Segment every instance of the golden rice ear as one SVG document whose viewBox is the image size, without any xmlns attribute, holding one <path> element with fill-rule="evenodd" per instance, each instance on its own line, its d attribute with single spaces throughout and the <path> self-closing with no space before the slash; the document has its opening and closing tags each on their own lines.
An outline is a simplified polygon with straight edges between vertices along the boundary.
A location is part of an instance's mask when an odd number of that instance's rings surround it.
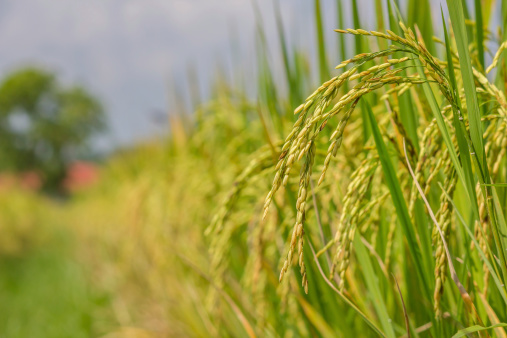
<svg viewBox="0 0 507 338">
<path fill-rule="evenodd" d="M 451 162 L 448 151 L 445 151 L 443 155 L 443 162 L 442 166 L 445 179 L 443 186 L 444 191 L 440 194 L 440 207 L 435 217 L 438 221 L 444 234 L 448 235 L 450 230 L 450 226 L 453 216 L 453 209 L 448 200 L 447 197 L 453 195 L 457 182 L 457 176 Z M 444 284 L 446 279 L 448 266 L 447 265 L 446 255 L 442 241 L 435 226 L 433 233 L 433 245 L 436 249 L 435 254 L 435 268 L 434 272 L 435 276 L 434 305 L 435 316 L 438 320 L 442 317 L 441 300 L 444 290 Z"/>
<path fill-rule="evenodd" d="M 507 47 L 507 41 L 505 42 L 503 42 L 499 47 L 492 61 L 492 63 L 486 70 L 486 74 L 489 74 L 492 70 L 494 68 L 497 66 L 499 60 L 502 53 Z"/>
<path fill-rule="evenodd" d="M 333 241 L 338 244 L 335 253 L 330 272 L 330 279 L 337 273 L 339 277 L 339 290 L 343 292 L 345 285 L 345 274 L 350 262 L 350 253 L 352 249 L 352 240 L 357 227 L 358 220 L 361 214 L 365 209 L 366 205 L 362 203 L 364 197 L 368 190 L 371 181 L 379 162 L 378 156 L 374 156 L 364 160 L 358 168 L 351 174 L 351 181 L 347 188 L 347 192 L 342 202 L 343 206 L 337 231 Z"/>
<path fill-rule="evenodd" d="M 299 117 L 283 146 L 283 153 L 280 155 L 272 185 L 264 203 L 263 218 L 265 218 L 272 200 L 276 192 L 281 186 L 285 186 L 289 178 L 289 174 L 294 164 L 305 158 L 305 162 L 301 171 L 298 197 L 296 205 L 297 215 L 289 250 L 280 275 L 282 279 L 290 264 L 297 245 L 298 249 L 298 256 L 302 257 L 303 239 L 302 237 L 307 186 L 315 154 L 311 149 L 315 147 L 315 142 L 318 135 L 322 131 L 328 120 L 347 109 L 340 120 L 337 128 L 330 140 L 331 144 L 328 148 L 322 171 L 318 183 L 322 183 L 331 161 L 331 157 L 335 156 L 342 142 L 344 129 L 360 98 L 365 95 L 386 85 L 392 84 L 409 86 L 427 81 L 417 76 L 400 76 L 401 69 L 391 68 L 409 60 L 407 56 L 385 62 L 358 73 L 359 66 L 374 59 L 387 56 L 399 51 L 399 47 L 395 47 L 376 53 L 363 53 L 341 63 L 337 68 L 342 68 L 349 64 L 354 64 L 350 69 L 324 83 L 315 91 L 299 106 L 294 110 Z M 360 29 L 347 29 L 336 32 L 360 35 L 372 35 L 400 43 L 422 59 L 423 65 L 427 66 L 430 73 L 441 86 L 446 85 L 439 75 L 432 75 L 431 70 L 435 67 L 433 58 L 412 38 L 413 34 L 409 28 L 406 33 L 406 39 L 398 36 L 391 31 L 387 31 L 389 35 L 376 32 L 370 32 Z M 329 106 L 345 81 L 355 81 L 359 81 L 328 110 Z M 301 272 L 305 279 L 305 266 L 301 257 L 300 262 Z M 347 263 L 342 263 L 340 273 L 344 273 Z"/>
</svg>

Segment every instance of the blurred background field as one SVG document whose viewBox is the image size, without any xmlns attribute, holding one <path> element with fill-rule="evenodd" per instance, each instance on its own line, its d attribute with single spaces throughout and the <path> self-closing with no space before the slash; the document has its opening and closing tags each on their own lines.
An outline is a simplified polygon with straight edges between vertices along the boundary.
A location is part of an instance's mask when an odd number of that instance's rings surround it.
<svg viewBox="0 0 507 338">
<path fill-rule="evenodd" d="M 249 337 L 418 336 L 449 336 L 474 324 L 487 326 L 502 323 L 507 319 L 505 287 L 491 281 L 502 271 L 492 234 L 481 237 L 477 225 L 489 222 L 481 196 L 474 203 L 482 207 L 480 216 L 472 213 L 463 185 L 449 190 L 458 211 L 449 205 L 439 186 L 459 183 L 449 157 L 440 134 L 425 138 L 435 124 L 427 94 L 419 87 L 387 87 L 367 96 L 400 183 L 400 192 L 411 206 L 416 242 L 406 240 L 382 170 L 366 106 L 362 102 L 349 120 L 338 155 L 331 160 L 325 181 L 318 187 L 320 169 L 309 175 L 304 256 L 307 271 L 303 278 L 297 265 L 278 281 L 300 205 L 298 191 L 304 166 L 297 164 L 284 192 L 277 195 L 265 222 L 261 221 L 265 198 L 270 190 L 283 143 L 298 117 L 292 113 L 319 85 L 344 72 L 333 67 L 357 54 L 387 49 L 393 41 L 338 34 L 333 29 L 360 28 L 403 35 L 398 23 L 401 18 L 418 36 L 449 75 L 442 15 L 449 21 L 446 2 L 419 0 L 402 1 L 360 0 L 154 1 L 91 1 L 81 5 L 58 1 L 0 2 L 0 43 L 8 47 L 0 66 L 0 337 Z M 505 62 L 501 58 L 497 73 L 474 80 L 479 90 L 489 165 L 496 183 L 507 181 L 505 103 Z M 483 75 L 505 37 L 506 2 L 490 0 L 462 1 L 472 64 Z M 404 137 L 410 144 L 410 156 L 425 187 L 431 206 L 448 226 L 446 235 L 459 275 L 473 299 L 481 324 L 462 302 L 442 257 L 442 245 L 406 168 L 401 145 Z M 313 255 L 333 240 L 345 215 L 361 210 L 348 224 L 358 225 L 347 242 L 355 247 L 328 281 L 335 246 L 317 259 Z M 431 83 L 456 148 L 449 97 L 439 93 L 437 79 Z M 459 221 L 460 211 L 484 249 L 493 249 L 484 260 Z M 317 145 L 315 167 L 324 168 L 329 145 Z M 457 70 L 458 91 L 466 101 L 458 57 L 450 58 Z M 427 164 L 417 156 L 422 147 L 436 145 Z M 322 133 L 328 141 L 341 122 L 331 120 Z M 363 167 L 371 176 L 364 178 L 364 191 L 353 184 Z M 507 189 L 499 189 L 499 209 L 506 211 Z M 415 242 L 424 259 L 419 263 L 409 258 Z M 358 83 L 352 79 L 340 91 L 340 97 Z M 353 199 L 357 207 L 347 209 L 346 199 Z M 299 285 L 308 277 L 309 293 Z M 468 122 L 470 111 L 464 103 L 462 109 Z M 498 327 L 490 335 L 507 336 Z M 414 273 L 420 264 L 427 277 Z M 497 274 L 485 267 L 490 260 Z M 447 22 L 453 40 L 457 34 Z"/>
<path fill-rule="evenodd" d="M 204 290 L 208 286 L 191 272 L 169 269 L 176 259 L 172 254 L 180 244 L 183 252 L 199 257 L 206 251 L 203 233 L 218 202 L 217 196 L 231 184 L 230 178 L 238 172 L 250 154 L 263 145 L 255 101 L 256 85 L 244 79 L 257 76 L 258 60 L 266 51 L 255 42 L 262 34 L 256 28 L 263 20 L 254 8 L 267 16 L 268 42 L 276 49 L 277 38 L 268 35 L 276 33 L 272 2 L 264 1 L 254 4 L 248 1 L 190 2 L 174 0 L 164 4 L 155 1 L 150 5 L 130 2 L 74 4 L 38 1 L 22 4 L 8 1 L 0 3 L 0 41 L 10 49 L 4 53 L 0 66 L 2 78 L 0 100 L 2 123 L 0 191 L 1 204 L 0 285 L 0 337 L 85 337 L 119 333 L 162 336 L 191 333 L 188 328 L 168 318 L 184 316 L 182 323 L 190 320 L 199 322 L 191 305 L 199 295 L 192 291 L 187 302 L 180 296 L 195 283 Z M 314 36 L 293 22 L 304 20 L 309 28 L 312 20 L 303 14 L 314 5 L 303 1 L 292 3 L 284 1 L 282 7 L 287 27 L 296 30 L 291 39 L 314 45 Z M 202 125 L 194 126 L 196 115 L 202 116 Z M 300 56 L 302 65 L 312 52 Z M 230 142 L 239 143 L 222 150 Z M 241 134 L 249 137 L 239 142 Z M 243 152 L 234 153 L 239 145 Z M 325 6 L 335 6 L 330 0 Z"/>
</svg>

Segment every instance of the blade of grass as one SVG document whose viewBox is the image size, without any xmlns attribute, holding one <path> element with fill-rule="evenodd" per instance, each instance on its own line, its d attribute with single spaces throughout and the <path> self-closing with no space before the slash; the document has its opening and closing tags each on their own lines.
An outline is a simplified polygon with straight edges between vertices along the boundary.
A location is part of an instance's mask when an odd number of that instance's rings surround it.
<svg viewBox="0 0 507 338">
<path fill-rule="evenodd" d="M 361 21 L 359 13 L 360 13 L 358 6 L 357 0 L 352 0 L 352 6 L 353 26 L 357 28 L 362 27 Z M 363 130 L 363 141 L 365 145 L 371 133 L 368 122 L 366 124 L 367 118 L 365 114 L 366 111 L 363 106 L 363 109 L 361 109 L 361 113 L 363 122 L 362 126 Z M 355 54 L 369 51 L 365 43 L 363 46 L 363 41 L 361 35 L 355 35 L 354 38 Z M 363 70 L 365 66 L 360 66 L 358 70 Z"/>
<path fill-rule="evenodd" d="M 459 279 L 453 264 L 452 260 L 445 238 L 444 234 L 432 210 L 430 205 L 425 196 L 423 191 L 418 182 L 410 164 L 407 154 L 405 141 L 403 142 L 404 149 L 406 162 L 410 173 L 419 192 L 426 206 L 431 218 L 437 229 L 439 234 L 442 241 L 443 246 L 445 250 L 447 260 L 452 279 L 458 288 L 462 298 L 466 305 L 470 313 L 474 316 L 476 320 L 479 324 L 484 325 L 476 309 L 470 296 Z"/>
<path fill-rule="evenodd" d="M 358 5 L 357 0 L 352 0 L 353 23 L 353 24 L 355 28 L 357 28 L 362 27 L 360 19 Z M 355 54 L 357 54 L 363 52 L 367 52 L 367 50 L 363 49 L 362 40 L 361 36 L 356 34 L 355 39 Z"/>
<path fill-rule="evenodd" d="M 481 258 L 486 265 L 491 274 L 492 277 L 506 305 L 507 305 L 507 296 L 505 290 L 500 281 L 498 272 L 496 269 L 496 265 L 493 265 L 487 258 L 485 254 L 474 235 L 467 225 L 463 217 L 459 211 L 453 200 L 447 193 L 444 188 L 440 185 L 441 189 L 446 196 L 447 200 L 450 202 L 454 209 L 458 218 L 466 232 L 467 233 L 477 249 Z"/>
<path fill-rule="evenodd" d="M 496 325 L 501 323 L 496 313 L 491 306 L 487 300 L 486 296 L 482 293 L 479 293 L 479 296 L 487 314 L 490 320 L 491 325 Z M 496 334 L 498 338 L 507 338 L 507 335 L 504 329 L 500 327 L 494 329 Z"/>
<path fill-rule="evenodd" d="M 191 268 L 211 285 L 216 289 L 229 305 L 241 323 L 247 334 L 251 338 L 256 338 L 255 332 L 248 320 L 239 307 L 229 295 L 221 288 L 214 283 L 211 278 L 204 273 L 201 269 L 187 258 L 183 256 L 176 252 L 175 254 L 189 267 Z"/>
<path fill-rule="evenodd" d="M 470 12 L 468 8 L 467 1 L 465 0 L 460 0 L 462 3 L 463 7 L 463 11 L 465 20 L 472 20 L 470 14 Z M 471 25 L 467 25 L 466 28 L 467 35 L 470 37 L 472 37 L 474 33 L 473 28 Z"/>
<path fill-rule="evenodd" d="M 484 0 L 482 3 L 482 7 L 484 7 L 480 10 L 483 12 L 483 21 L 484 27 L 488 27 L 489 25 L 490 20 L 492 11 L 494 8 L 496 4 L 496 0 Z"/>
<path fill-rule="evenodd" d="M 450 41 L 446 25 L 446 21 L 441 7 L 442 22 L 444 30 L 444 36 L 446 51 L 446 56 L 448 64 L 448 74 L 452 90 L 452 97 L 455 104 L 452 105 L 453 120 L 453 124 L 460 153 L 459 157 L 463 170 L 466 181 L 461 183 L 466 185 L 469 199 L 469 205 L 471 205 L 472 213 L 469 222 L 470 227 L 473 228 L 475 224 L 479 219 L 479 210 L 475 188 L 476 184 L 476 179 L 473 172 L 471 163 L 469 146 L 466 137 L 466 130 L 460 120 L 461 114 L 461 101 L 458 94 L 459 92 L 455 75 L 450 45 Z M 461 273 L 462 278 L 465 278 L 466 270 L 464 264 Z M 470 255 L 467 252 L 466 261 L 471 259 Z M 468 245 L 467 239 L 465 244 Z"/>
<path fill-rule="evenodd" d="M 473 204 L 473 200 L 471 197 L 471 192 L 467 191 L 470 189 L 466 184 L 467 180 L 466 180 L 464 172 L 462 168 L 451 138 L 450 133 L 444 120 L 433 92 L 428 82 L 422 84 L 424 92 L 428 100 L 428 102 L 435 118 L 443 139 L 446 145 L 457 174 L 469 196 L 470 203 Z M 415 60 L 416 66 L 421 77 L 425 79 L 424 70 L 419 60 Z"/>
<path fill-rule="evenodd" d="M 466 132 L 463 120 L 459 123 L 464 135 L 467 136 L 468 147 L 473 155 L 473 161 L 477 169 L 479 181 L 484 198 L 487 202 L 487 209 L 491 220 L 490 227 L 493 234 L 498 254 L 500 258 L 502 272 L 504 280 L 507 280 L 507 262 L 505 254 L 505 248 L 507 245 L 506 238 L 500 234 L 507 235 L 507 227 L 500 204 L 492 203 L 490 196 L 496 195 L 496 191 L 487 185 L 491 183 L 483 143 L 482 132 L 482 128 L 475 89 L 475 84 L 471 75 L 472 71 L 467 46 L 468 44 L 466 35 L 463 30 L 464 22 L 462 7 L 462 3 L 456 0 L 447 0 L 455 33 L 458 46 L 458 50 L 460 54 L 459 58 L 470 121 L 470 137 Z M 472 206 L 476 204 L 471 199 Z"/>
<path fill-rule="evenodd" d="M 345 307 L 338 301 L 336 296 L 332 290 L 328 288 L 324 280 L 319 277 L 319 272 L 317 266 L 313 264 L 308 264 L 306 271 L 308 280 L 312 281 L 309 286 L 309 290 L 308 295 L 304 294 L 302 289 L 300 290 L 300 294 L 305 300 L 309 302 L 312 306 L 333 330 L 339 330 L 336 322 L 332 320 L 338 317 Z M 311 262 L 313 258 L 312 252 L 308 250 L 304 252 L 304 259 Z M 313 239 L 309 236 L 307 236 L 308 242 L 313 244 Z M 321 261 L 322 265 L 325 261 Z"/>
<path fill-rule="evenodd" d="M 343 7 L 342 0 L 337 0 L 336 3 L 338 28 L 341 29 L 345 29 L 344 19 L 343 14 Z M 339 50 L 341 61 L 346 60 L 347 58 L 345 43 L 345 35 L 343 34 L 338 34 L 338 42 Z"/>
<path fill-rule="evenodd" d="M 481 172 L 478 176 L 482 193 L 486 201 L 487 211 L 490 219 L 489 226 L 494 238 L 495 243 L 497 250 L 497 254 L 499 257 L 500 265 L 504 281 L 507 281 L 507 265 L 505 249 L 504 249 L 507 245 L 507 226 L 500 202 L 499 201 L 496 189 L 490 189 L 493 187 L 487 186 L 491 183 L 485 183 Z M 474 156 L 473 158 L 476 169 L 481 167 L 476 156 Z M 473 145 L 469 139 L 466 140 L 473 152 L 475 151 Z"/>
<path fill-rule="evenodd" d="M 495 80 L 495 84 L 501 91 L 505 91 L 505 60 L 504 56 L 500 56 L 498 69 Z M 502 1 L 501 6 L 501 14 L 502 32 L 502 36 L 501 41 L 505 41 L 507 38 L 507 2 Z"/>
<path fill-rule="evenodd" d="M 505 248 L 507 244 L 504 237 L 500 234 L 507 234 L 507 228 L 500 205 L 496 203 L 492 203 L 490 196 L 496 195 L 495 190 L 484 184 L 490 184 L 491 182 L 487 165 L 486 156 L 483 142 L 481 118 L 478 103 L 468 48 L 468 41 L 464 27 L 465 26 L 461 1 L 455 0 L 447 0 L 452 24 L 454 29 L 459 55 L 459 59 L 469 118 L 470 132 L 470 142 L 469 147 L 472 151 L 474 164 L 476 165 L 481 188 L 484 198 L 487 202 L 487 207 L 491 222 L 491 232 L 493 233 L 498 254 L 500 258 L 502 271 L 504 280 L 507 280 L 507 262 L 505 254 Z"/>
<path fill-rule="evenodd" d="M 270 135 L 271 134 L 269 130 L 265 120 L 263 111 L 259 102 L 257 104 L 257 112 L 262 125 L 266 140 L 270 147 L 272 152 L 274 161 L 276 162 L 278 153 Z"/>
<path fill-rule="evenodd" d="M 314 0 L 314 11 L 316 28 L 317 40 L 317 46 L 319 63 L 320 81 L 322 83 L 326 81 L 329 76 L 329 68 L 327 64 L 326 53 L 325 41 L 323 27 L 323 22 L 322 17 L 320 0 Z"/>
<path fill-rule="evenodd" d="M 507 226 L 506 219 L 503 213 L 501 203 L 495 188 L 496 185 L 493 182 L 493 188 L 491 189 L 493 200 L 493 204 L 495 208 L 496 214 L 495 214 L 499 227 L 501 237 L 501 239 L 502 237 L 504 244 L 507 239 Z"/>
<path fill-rule="evenodd" d="M 360 264 L 363 275 L 366 282 L 367 288 L 372 298 L 373 304 L 382 326 L 387 337 L 396 337 L 392 326 L 382 294 L 380 290 L 378 278 L 375 273 L 370 259 L 368 253 L 360 239 L 360 233 L 356 231 L 356 235 L 354 239 L 354 248 L 359 265 Z"/>
<path fill-rule="evenodd" d="M 336 335 L 326 321 L 321 315 L 318 310 L 315 309 L 310 303 L 305 300 L 303 296 L 298 295 L 298 299 L 299 303 L 305 314 L 308 319 L 319 333 L 321 335 L 324 337 L 328 337 L 330 338 Z"/>
<path fill-rule="evenodd" d="M 480 112 L 477 97 L 468 47 L 468 39 L 466 30 L 462 4 L 461 0 L 447 0 L 447 2 L 459 55 L 459 59 L 468 112 L 468 116 L 470 124 L 470 132 L 472 143 L 476 152 L 475 155 L 478 159 L 481 169 L 484 173 L 486 183 L 489 183 L 489 178 L 487 166 L 485 159 L 485 153 L 483 141 L 483 136 Z"/>
<path fill-rule="evenodd" d="M 407 338 L 411 338 L 410 327 L 410 323 L 404 300 L 403 297 L 399 284 L 393 273 L 392 276 L 395 282 L 401 301 L 403 309 L 404 316 L 405 326 L 407 332 L 406 336 Z"/>
<path fill-rule="evenodd" d="M 478 59 L 483 71 L 485 70 L 484 49 L 484 33 L 483 24 L 482 5 L 480 0 L 475 0 L 475 5 L 476 27 L 476 39 L 478 55 Z"/>
<path fill-rule="evenodd" d="M 418 116 L 414 109 L 414 105 L 412 101 L 412 97 L 410 91 L 407 91 L 405 94 L 398 96 L 400 113 L 400 118 L 403 125 L 407 131 L 409 137 L 417 152 L 419 152 L 419 142 L 417 133 L 418 121 Z M 400 35 L 400 28 L 392 7 L 391 1 L 387 0 L 387 5 L 389 17 L 389 22 L 390 30 L 394 32 L 395 34 Z M 405 70 L 402 74 L 406 74 Z"/>
<path fill-rule="evenodd" d="M 424 41 L 426 46 L 428 50 L 431 54 L 435 55 L 435 46 L 434 42 L 432 38 L 434 34 L 433 31 L 431 6 L 429 0 L 409 0 L 408 9 L 408 16 L 407 21 L 410 27 L 417 25 L 421 30 Z"/>
<path fill-rule="evenodd" d="M 363 130 L 363 142 L 365 146 L 366 144 L 370 138 L 371 133 L 371 129 L 369 125 L 369 123 L 365 122 L 368 120 L 366 114 L 365 100 L 362 100 L 361 105 L 361 116 L 363 120 L 362 128 Z"/>
<path fill-rule="evenodd" d="M 409 215 L 407 206 L 402 192 L 401 187 L 386 147 L 371 108 L 366 101 L 367 114 L 377 149 L 380 159 L 386 182 L 390 192 L 397 215 L 408 243 L 408 248 L 415 267 L 416 267 L 418 276 L 422 283 L 424 295 L 427 299 L 432 299 L 429 285 L 428 274 L 424 272 L 429 270 L 423 266 L 424 261 L 414 228 Z"/>
<path fill-rule="evenodd" d="M 322 269 L 317 257 L 313 246 L 309 240 L 308 242 L 311 250 L 320 273 L 326 282 L 331 288 L 336 293 L 353 309 L 357 312 L 360 316 L 378 335 L 382 337 L 387 337 L 367 316 L 353 303 L 342 293 L 339 291 L 327 277 Z"/>
<path fill-rule="evenodd" d="M 453 125 L 454 125 L 460 153 L 459 159 L 463 168 L 463 174 L 466 180 L 461 183 L 466 184 L 466 189 L 469 195 L 469 200 L 473 210 L 475 220 L 479 220 L 479 213 L 476 194 L 475 190 L 476 180 L 473 173 L 470 156 L 470 151 L 464 133 L 467 133 L 462 128 L 460 122 L 460 117 L 461 113 L 455 109 L 453 109 Z M 442 8 L 441 7 L 441 12 L 444 31 L 444 35 L 446 48 L 446 54 L 448 65 L 448 69 L 449 77 L 453 91 L 453 97 L 459 109 L 461 109 L 461 103 L 458 94 L 459 88 L 458 90 L 452 59 L 449 38 Z"/>
<path fill-rule="evenodd" d="M 345 28 L 343 13 L 343 5 L 342 0 L 336 0 L 336 1 L 338 28 L 342 29 L 346 29 Z M 338 34 L 338 43 L 341 61 L 343 61 L 347 59 L 347 55 L 345 41 L 345 35 L 343 34 Z M 348 92 L 349 88 L 349 84 L 350 83 L 346 82 L 343 85 L 344 93 Z"/>
<path fill-rule="evenodd" d="M 486 330 L 488 330 L 500 327 L 507 327 L 507 324 L 503 323 L 499 323 L 501 324 L 498 324 L 487 327 L 476 325 L 460 330 L 454 335 L 453 334 L 452 338 L 457 338 L 467 336 L 471 335 L 469 334 L 471 333 L 478 332 Z"/>
<path fill-rule="evenodd" d="M 258 73 L 259 73 L 258 84 L 259 96 L 262 102 L 267 105 L 270 116 L 277 131 L 283 138 L 283 125 L 282 116 L 279 112 L 277 88 L 273 76 L 268 58 L 269 53 L 268 50 L 268 46 L 261 13 L 256 0 L 252 0 L 252 4 L 256 23 L 256 42 L 258 45 L 257 51 Z"/>
<path fill-rule="evenodd" d="M 381 0 L 375 0 L 375 9 L 376 13 L 377 29 L 379 31 L 385 31 L 384 14 L 383 1 Z M 388 45 L 386 40 L 384 39 L 379 39 L 379 46 L 381 50 L 387 49 Z"/>
<path fill-rule="evenodd" d="M 507 183 L 502 183 L 486 184 L 487 183 L 481 185 L 487 186 L 498 187 L 507 187 Z"/>
<path fill-rule="evenodd" d="M 274 9 L 278 34 L 278 38 L 281 49 L 282 55 L 287 84 L 289 89 L 288 93 L 289 99 L 291 106 L 297 106 L 297 101 L 293 94 L 295 92 L 294 83 L 294 79 L 291 70 L 291 65 L 289 57 L 283 24 L 279 0 L 274 0 Z"/>
</svg>

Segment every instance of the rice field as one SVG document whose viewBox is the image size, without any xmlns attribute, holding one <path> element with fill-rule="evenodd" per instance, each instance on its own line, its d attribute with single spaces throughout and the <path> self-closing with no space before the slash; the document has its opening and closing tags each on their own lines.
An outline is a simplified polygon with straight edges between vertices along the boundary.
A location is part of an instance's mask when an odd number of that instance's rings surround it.
<svg viewBox="0 0 507 338">
<path fill-rule="evenodd" d="M 507 161 L 506 38 L 507 1 L 449 1 L 438 3 L 427 0 L 393 1 L 367 0 L 375 10 L 375 31 L 363 25 L 369 18 L 356 0 L 337 0 L 336 31 L 324 31 L 320 0 L 314 0 L 315 50 L 315 58 L 289 45 L 279 7 L 273 6 L 282 67 L 274 77 L 261 24 L 258 30 L 257 96 L 249 97 L 239 84 L 216 80 L 211 99 L 196 103 L 191 114 L 171 114 L 167 139 L 145 143 L 113 155 L 100 169 L 100 181 L 63 204 L 16 187 L 0 193 L 0 283 L 1 297 L 0 336 L 223 337 L 506 337 L 507 315 Z M 335 34 L 340 58 L 332 59 L 324 35 Z M 344 26 L 344 17 L 354 20 L 351 28 Z"/>
</svg>

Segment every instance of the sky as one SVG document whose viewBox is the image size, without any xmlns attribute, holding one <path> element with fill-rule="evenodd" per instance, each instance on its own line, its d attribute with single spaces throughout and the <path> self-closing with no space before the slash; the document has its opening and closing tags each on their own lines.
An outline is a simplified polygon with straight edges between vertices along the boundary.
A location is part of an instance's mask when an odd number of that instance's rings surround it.
<svg viewBox="0 0 507 338">
<path fill-rule="evenodd" d="M 201 91 L 205 94 L 219 64 L 230 72 L 253 71 L 255 51 L 255 21 L 252 0 L 0 0 L 0 78 L 16 68 L 28 65 L 38 65 L 55 71 L 64 83 L 82 84 L 103 102 L 110 126 L 110 133 L 103 142 L 110 149 L 165 133 L 169 129 L 165 118 L 171 106 L 169 93 L 176 83 L 186 88 L 185 79 L 190 66 L 200 79 Z M 313 0 L 280 0 L 282 16 L 291 42 L 310 51 L 315 50 L 313 14 Z M 273 15 L 273 0 L 257 0 L 262 13 L 264 26 L 272 53 L 278 53 L 275 37 L 276 33 Z M 326 36 L 330 46 L 335 44 L 335 0 L 322 0 Z M 359 6 L 367 16 L 373 16 L 371 1 L 359 0 Z M 238 56 L 232 67 L 231 52 L 234 45 Z M 346 16 L 346 23 L 352 28 L 351 18 Z M 366 21 L 367 28 L 373 28 L 371 20 Z"/>
<path fill-rule="evenodd" d="M 183 83 L 188 68 L 192 66 L 198 75 L 204 89 L 214 73 L 217 63 L 228 65 L 233 37 L 240 41 L 241 53 L 249 53 L 254 45 L 254 19 L 251 0 L 75 0 L 0 0 L 0 78 L 19 67 L 30 65 L 36 65 L 55 71 L 64 83 L 75 83 L 83 85 L 103 102 L 110 126 L 110 135 L 106 138 L 109 148 L 134 142 L 167 131 L 168 127 L 163 118 L 167 114 L 169 105 L 168 91 L 175 82 Z M 302 13 L 306 0 L 289 2 L 281 0 L 285 18 L 290 21 L 297 12 Z M 258 0 L 263 12 L 269 12 L 271 4 L 270 0 Z"/>
</svg>

